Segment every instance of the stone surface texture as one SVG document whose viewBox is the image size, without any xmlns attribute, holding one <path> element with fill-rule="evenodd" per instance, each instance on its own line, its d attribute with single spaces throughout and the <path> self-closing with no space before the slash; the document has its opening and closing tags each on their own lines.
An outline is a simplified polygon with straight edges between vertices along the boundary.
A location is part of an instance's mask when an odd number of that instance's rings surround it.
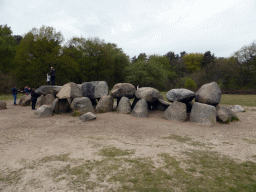
<svg viewBox="0 0 256 192">
<path fill-rule="evenodd" d="M 157 89 L 149 87 L 141 87 L 143 88 L 139 88 L 135 93 L 136 98 L 140 99 L 144 99 L 149 102 L 152 103 L 158 99 L 160 95 L 159 91 Z"/>
<path fill-rule="evenodd" d="M 122 98 L 123 96 L 128 98 L 131 99 L 135 97 L 135 90 L 136 92 L 135 86 L 131 85 L 133 84 L 127 83 L 118 83 L 117 85 L 116 83 L 110 93 L 110 95 L 114 98 Z"/>
<path fill-rule="evenodd" d="M 52 114 L 53 110 L 52 110 L 51 106 L 45 105 L 43 105 L 37 109 L 34 114 L 39 117 L 48 117 L 52 116 Z"/>
<path fill-rule="evenodd" d="M 133 110 L 132 111 L 131 115 L 135 117 L 143 118 L 148 117 L 148 105 L 146 100 L 144 99 L 140 99 L 136 104 Z"/>
<path fill-rule="evenodd" d="M 88 97 L 90 99 L 100 99 L 102 96 L 107 95 L 108 95 L 109 91 L 109 88 L 107 82 L 103 81 L 92 81 L 90 82 L 86 82 L 82 83 L 82 96 L 84 97 Z"/>
<path fill-rule="evenodd" d="M 31 95 L 24 95 L 24 97 L 23 95 L 19 101 L 18 105 L 25 106 L 29 106 L 31 103 Z"/>
<path fill-rule="evenodd" d="M 195 98 L 195 93 L 192 91 L 187 89 L 181 88 L 179 89 L 171 89 L 171 90 L 167 92 L 166 96 L 168 100 L 169 101 L 171 102 L 178 101 L 182 102 L 187 103 L 191 101 Z"/>
<path fill-rule="evenodd" d="M 192 108 L 190 115 L 190 121 L 193 122 L 204 125 L 208 125 L 210 126 L 215 124 L 216 122 L 216 108 L 214 106 L 206 104 L 201 104 L 203 103 L 194 102 Z"/>
<path fill-rule="evenodd" d="M 202 103 L 216 106 L 220 102 L 221 98 L 221 91 L 219 86 L 216 82 L 212 82 L 212 83 L 205 84 L 196 92 L 195 101 L 198 102 Z"/>
<path fill-rule="evenodd" d="M 231 110 L 228 106 L 218 105 L 216 107 L 217 116 L 217 120 L 219 120 L 223 122 L 230 121 L 231 121 L 232 117 L 234 117 L 238 118 L 235 112 Z"/>
<path fill-rule="evenodd" d="M 243 107 L 239 105 L 233 105 L 230 109 L 236 113 L 240 112 L 244 112 L 245 111 Z"/>
<path fill-rule="evenodd" d="M 0 101 L 0 109 L 7 109 L 6 104 L 6 102 L 1 100 Z"/>
<path fill-rule="evenodd" d="M 117 113 L 122 114 L 130 114 L 131 112 L 131 104 L 129 100 L 130 99 L 126 97 L 122 97 L 117 108 Z"/>
<path fill-rule="evenodd" d="M 114 100 L 113 102 L 113 97 L 109 95 L 105 95 L 103 96 L 102 96 L 97 105 L 95 110 L 97 114 L 98 113 L 111 112 L 113 110 L 113 106 Z"/>
<path fill-rule="evenodd" d="M 93 120 L 97 118 L 96 115 L 91 112 L 88 112 L 78 118 L 82 121 L 89 121 Z"/>
<path fill-rule="evenodd" d="M 74 111 L 76 111 L 76 110 L 80 112 L 82 114 L 86 114 L 84 113 L 90 112 L 94 113 L 94 111 L 95 113 L 94 108 L 91 101 L 88 97 L 82 97 L 80 98 L 76 98 L 72 101 L 71 106 Z"/>
<path fill-rule="evenodd" d="M 165 110 L 164 115 L 165 119 L 170 120 L 178 121 L 183 122 L 187 120 L 187 115 L 186 104 L 178 101 L 175 101 Z"/>
<path fill-rule="evenodd" d="M 61 90 L 62 86 L 55 86 L 46 85 L 42 86 L 36 89 L 35 92 L 38 93 L 45 95 L 49 94 L 53 94 L 55 95 Z"/>
<path fill-rule="evenodd" d="M 66 99 L 71 100 L 69 99 L 73 100 L 71 99 L 82 97 L 82 91 L 80 87 L 76 84 L 72 82 L 71 82 L 69 83 L 68 83 L 62 86 L 61 90 L 60 90 L 56 96 L 60 99 Z"/>
<path fill-rule="evenodd" d="M 51 94 L 47 94 L 44 98 L 44 103 L 43 104 L 47 105 L 51 105 L 54 100 L 56 99 L 55 96 L 56 95 Z"/>
<path fill-rule="evenodd" d="M 45 98 L 43 94 L 41 96 L 37 98 L 36 106 L 39 107 L 43 105 L 45 100 Z"/>
</svg>

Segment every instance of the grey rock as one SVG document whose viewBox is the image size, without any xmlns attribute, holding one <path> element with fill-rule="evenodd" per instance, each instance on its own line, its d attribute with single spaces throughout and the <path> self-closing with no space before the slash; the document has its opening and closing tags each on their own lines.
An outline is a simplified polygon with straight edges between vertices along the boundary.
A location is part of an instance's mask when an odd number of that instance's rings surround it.
<svg viewBox="0 0 256 192">
<path fill-rule="evenodd" d="M 122 97 L 117 108 L 117 112 L 121 114 L 130 114 L 131 112 L 131 104 L 129 100 L 130 99 L 126 97 Z"/>
<path fill-rule="evenodd" d="M 56 95 L 60 90 L 62 87 L 63 86 L 55 86 L 45 85 L 43 86 L 42 86 L 36 89 L 35 92 L 38 93 L 46 95 L 48 94 L 52 94 Z"/>
<path fill-rule="evenodd" d="M 44 98 L 44 104 L 47 105 L 51 105 L 54 100 L 56 99 L 55 96 L 56 95 L 51 94 L 47 94 Z"/>
<path fill-rule="evenodd" d="M 195 98 L 195 93 L 193 91 L 186 89 L 182 88 L 180 89 L 171 89 L 171 90 L 167 92 L 166 96 L 168 100 L 168 101 L 175 102 L 173 101 L 178 101 L 182 102 L 187 103 L 191 101 Z"/>
<path fill-rule="evenodd" d="M 245 111 L 243 107 L 239 105 L 233 105 L 230 109 L 236 113 L 240 112 L 244 112 Z"/>
<path fill-rule="evenodd" d="M 234 117 L 238 118 L 235 112 L 230 109 L 229 107 L 221 105 L 217 105 L 216 108 L 217 116 L 217 120 L 219 120 L 223 122 L 230 121 L 231 121 L 232 117 Z"/>
<path fill-rule="evenodd" d="M 52 114 L 53 110 L 52 110 L 51 106 L 45 105 L 43 105 L 37 109 L 34 114 L 39 117 L 48 117 L 52 116 Z"/>
<path fill-rule="evenodd" d="M 183 122 L 187 120 L 187 115 L 186 104 L 178 101 L 175 101 L 165 110 L 164 115 L 165 119 L 170 120 L 178 121 Z"/>
<path fill-rule="evenodd" d="M 114 98 L 122 98 L 123 96 L 128 98 L 131 99 L 135 97 L 135 90 L 136 92 L 135 86 L 131 85 L 133 84 L 127 83 L 118 83 L 117 85 L 116 83 L 110 93 L 110 95 Z"/>
<path fill-rule="evenodd" d="M 216 106 L 220 102 L 221 98 L 221 91 L 219 85 L 215 82 L 211 82 L 213 83 L 204 84 L 196 93 L 195 99 L 197 103 L 198 102 L 202 103 Z"/>
<path fill-rule="evenodd" d="M 95 112 L 91 101 L 88 97 L 83 97 L 79 98 L 75 98 L 72 102 L 71 106 L 74 111 L 76 111 L 76 110 L 80 112 L 78 113 L 84 114 L 88 112 L 92 112 L 93 113 Z"/>
<path fill-rule="evenodd" d="M 113 102 L 113 97 L 109 95 L 104 95 L 104 97 L 103 95 L 99 101 L 98 105 L 96 107 L 95 111 L 98 113 L 109 112 L 113 110 L 113 106 L 114 100 Z"/>
<path fill-rule="evenodd" d="M 88 112 L 78 118 L 82 121 L 89 121 L 93 120 L 97 118 L 96 115 L 91 112 Z"/>
<path fill-rule="evenodd" d="M 216 122 L 216 108 L 214 106 L 200 103 L 196 102 L 192 104 L 194 105 L 193 106 L 190 115 L 190 121 L 193 122 L 204 125 L 214 125 Z"/>
<path fill-rule="evenodd" d="M 90 82 L 86 82 L 82 83 L 82 95 L 83 97 L 87 97 L 91 99 L 100 99 L 102 96 L 107 95 L 108 95 L 109 89 L 107 82 L 103 81 L 92 81 Z"/>
<path fill-rule="evenodd" d="M 45 98 L 43 94 L 39 97 L 38 98 L 36 104 L 37 107 L 39 107 L 43 105 L 45 100 Z"/>
<path fill-rule="evenodd" d="M 60 90 L 56 96 L 60 99 L 68 99 L 69 102 L 73 101 L 72 100 L 72 99 L 82 97 L 82 91 L 80 87 L 76 84 L 72 82 L 70 82 L 62 86 L 61 90 Z"/>
<path fill-rule="evenodd" d="M 158 90 L 154 88 L 148 87 L 141 87 L 143 88 L 139 88 L 135 93 L 136 98 L 140 99 L 144 99 L 149 102 L 151 103 L 155 101 L 159 98 L 160 94 Z"/>
<path fill-rule="evenodd" d="M 135 117 L 143 118 L 148 117 L 148 105 L 146 100 L 144 99 L 140 99 L 136 104 L 133 110 L 132 111 L 131 115 Z"/>
<path fill-rule="evenodd" d="M 6 102 L 1 100 L 0 101 L 0 109 L 6 109 L 7 107 L 6 106 Z"/>
<path fill-rule="evenodd" d="M 29 106 L 31 103 L 31 95 L 26 95 L 22 96 L 18 104 L 18 105 L 25 106 Z"/>
</svg>

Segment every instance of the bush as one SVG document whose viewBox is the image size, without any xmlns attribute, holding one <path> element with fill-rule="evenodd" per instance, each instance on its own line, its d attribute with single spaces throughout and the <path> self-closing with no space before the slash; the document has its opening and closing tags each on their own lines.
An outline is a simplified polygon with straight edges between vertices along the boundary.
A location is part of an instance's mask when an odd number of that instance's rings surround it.
<svg viewBox="0 0 256 192">
<path fill-rule="evenodd" d="M 184 85 L 186 89 L 189 88 L 196 88 L 196 84 L 194 80 L 189 77 L 186 79 L 186 81 Z"/>
</svg>

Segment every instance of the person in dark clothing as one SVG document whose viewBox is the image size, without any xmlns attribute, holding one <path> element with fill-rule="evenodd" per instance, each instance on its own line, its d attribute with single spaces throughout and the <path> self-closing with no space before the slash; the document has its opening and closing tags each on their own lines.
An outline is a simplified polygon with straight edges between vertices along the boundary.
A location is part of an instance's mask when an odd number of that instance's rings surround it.
<svg viewBox="0 0 256 192">
<path fill-rule="evenodd" d="M 16 89 L 16 85 L 13 85 L 12 90 L 11 89 L 14 99 L 14 105 L 18 105 L 16 104 L 17 94 L 18 90 Z"/>
<path fill-rule="evenodd" d="M 55 85 L 55 83 L 56 71 L 52 66 L 51 69 L 49 73 L 49 74 L 51 77 L 51 84 L 54 85 Z"/>
<path fill-rule="evenodd" d="M 35 107 L 37 100 L 38 97 L 42 95 L 40 93 L 36 93 L 34 87 L 31 92 L 31 96 L 32 106 L 32 110 L 36 110 Z"/>
</svg>

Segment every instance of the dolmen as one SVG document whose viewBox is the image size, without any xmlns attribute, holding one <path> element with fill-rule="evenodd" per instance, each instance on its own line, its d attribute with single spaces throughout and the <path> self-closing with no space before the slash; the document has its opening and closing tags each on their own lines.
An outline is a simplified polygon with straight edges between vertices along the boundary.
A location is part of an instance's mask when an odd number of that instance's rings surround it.
<svg viewBox="0 0 256 192">
<path fill-rule="evenodd" d="M 218 121 L 226 123 L 238 118 L 235 112 L 243 111 L 242 106 L 233 106 L 232 108 L 219 104 L 221 100 L 221 91 L 219 85 L 215 82 L 204 84 L 196 93 L 190 90 L 183 88 L 169 90 L 166 95 L 167 100 L 166 102 L 158 90 L 152 87 L 141 87 L 136 90 L 135 86 L 129 83 L 121 83 L 115 84 L 110 92 L 107 82 L 103 81 L 93 81 L 89 82 L 85 82 L 81 84 L 77 84 L 70 82 L 62 86 L 42 86 L 35 91 L 42 94 L 38 99 L 37 104 L 38 109 L 34 114 L 40 117 L 45 117 L 50 116 L 54 113 L 64 113 L 73 111 L 75 115 L 80 116 L 81 121 L 88 121 L 96 119 L 96 113 L 102 113 L 114 111 L 114 99 L 117 99 L 116 112 L 120 114 L 130 114 L 135 117 L 142 118 L 148 117 L 149 111 L 158 109 L 163 111 L 163 118 L 168 120 L 181 122 L 188 121 L 196 123 L 196 124 L 213 126 Z M 22 97 L 19 103 L 23 105 L 30 105 L 31 99 L 31 95 L 27 95 Z M 133 99 L 132 105 L 129 99 Z"/>
</svg>

